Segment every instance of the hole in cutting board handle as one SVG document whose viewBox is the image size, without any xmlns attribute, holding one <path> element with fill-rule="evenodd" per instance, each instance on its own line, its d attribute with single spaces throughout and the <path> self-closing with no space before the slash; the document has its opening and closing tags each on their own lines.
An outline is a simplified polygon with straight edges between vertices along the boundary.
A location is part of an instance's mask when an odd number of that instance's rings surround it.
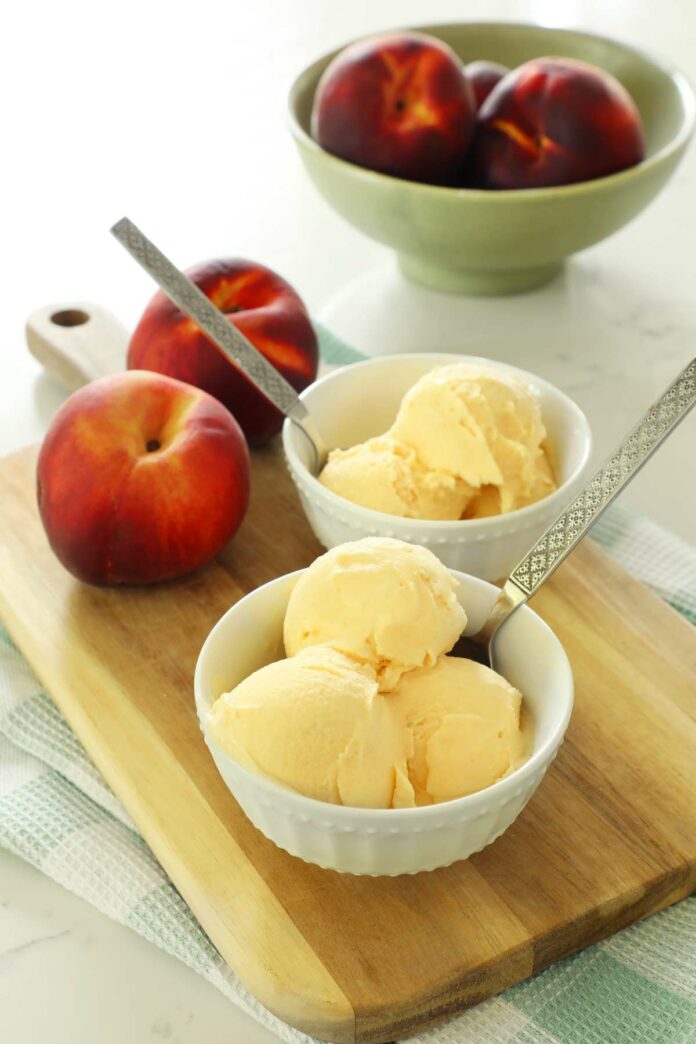
<svg viewBox="0 0 696 1044">
<path fill-rule="evenodd" d="M 50 316 L 51 322 L 63 327 L 72 327 L 82 325 L 88 322 L 90 318 L 89 314 L 79 309 L 65 309 L 57 312 Z"/>
</svg>

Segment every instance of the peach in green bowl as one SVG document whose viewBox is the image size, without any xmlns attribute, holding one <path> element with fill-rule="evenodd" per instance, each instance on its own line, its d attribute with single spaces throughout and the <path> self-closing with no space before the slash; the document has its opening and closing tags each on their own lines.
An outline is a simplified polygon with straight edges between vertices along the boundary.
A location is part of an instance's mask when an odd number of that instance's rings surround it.
<svg viewBox="0 0 696 1044">
<path fill-rule="evenodd" d="M 593 180 L 558 186 L 497 191 L 439 186 L 397 178 L 350 163 L 322 149 L 310 133 L 311 110 L 319 79 L 336 52 L 325 55 L 303 71 L 292 85 L 289 102 L 292 131 L 305 167 L 321 195 L 349 223 L 373 239 L 395 249 L 403 275 L 414 282 L 440 290 L 472 294 L 503 294 L 530 289 L 554 277 L 567 257 L 610 236 L 640 213 L 668 181 L 684 152 L 693 130 L 695 105 L 692 89 L 681 73 L 648 54 L 620 42 L 589 33 L 512 23 L 463 23 L 418 28 L 446 42 L 465 64 L 483 58 L 514 68 L 535 57 L 554 55 L 588 62 L 613 75 L 628 90 L 640 113 L 645 135 L 645 158 L 633 167 Z"/>
</svg>

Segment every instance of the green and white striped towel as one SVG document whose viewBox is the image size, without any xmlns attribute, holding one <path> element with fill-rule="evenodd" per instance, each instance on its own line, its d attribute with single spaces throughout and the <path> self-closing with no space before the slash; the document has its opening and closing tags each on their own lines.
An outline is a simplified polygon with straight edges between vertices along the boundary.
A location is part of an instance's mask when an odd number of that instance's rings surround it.
<svg viewBox="0 0 696 1044">
<path fill-rule="evenodd" d="M 287 1042 L 308 1042 L 312 1039 L 284 1024 L 259 1004 L 222 960 L 110 790 L 6 633 L 0 629 L 0 843 L 115 919 L 129 926 L 203 975 L 232 1000 Z M 425 1044 L 696 1044 L 696 899 L 690 899 L 625 930 L 440 1026 L 411 1039 Z M 696 551 L 647 520 L 617 505 L 596 525 L 593 536 L 613 558 L 652 587 L 686 617 L 696 624 Z M 321 330 L 322 356 L 329 362 L 349 363 L 361 356 Z"/>
</svg>

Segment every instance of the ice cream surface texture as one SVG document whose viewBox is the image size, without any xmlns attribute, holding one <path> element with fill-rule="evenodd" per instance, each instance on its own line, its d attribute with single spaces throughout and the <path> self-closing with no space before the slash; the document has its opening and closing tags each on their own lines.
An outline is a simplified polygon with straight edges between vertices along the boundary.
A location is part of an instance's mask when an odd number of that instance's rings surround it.
<svg viewBox="0 0 696 1044">
<path fill-rule="evenodd" d="M 319 480 L 338 495 L 366 507 L 404 517 L 447 520 L 482 517 L 511 511 L 539 500 L 557 488 L 545 449 L 546 432 L 535 395 L 517 376 L 502 369 L 464 362 L 435 368 L 424 375 L 405 395 L 390 431 L 350 449 L 332 451 Z"/>
<path fill-rule="evenodd" d="M 288 659 L 278 661 L 261 668 L 217 700 L 211 712 L 210 727 L 213 738 L 242 765 L 290 787 L 311 798 L 333 803 L 371 808 L 388 808 L 414 804 L 414 793 L 407 777 L 406 764 L 411 741 L 390 699 L 379 693 L 374 672 L 327 646 L 313 646 Z"/>
<path fill-rule="evenodd" d="M 457 582 L 443 564 L 428 549 L 389 538 L 370 537 L 334 548 L 317 559 L 301 576 L 291 594 L 285 616 L 284 639 L 287 654 L 291 657 L 307 646 L 327 644 L 373 668 L 381 691 L 394 689 L 403 673 L 417 667 L 433 665 L 441 655 L 451 649 L 466 625 L 466 615 L 457 598 Z"/>
<path fill-rule="evenodd" d="M 505 679 L 491 669 L 467 659 L 443 656 L 434 667 L 414 670 L 404 675 L 399 685 L 390 697 L 408 733 L 412 753 L 408 761 L 408 773 L 418 805 L 435 803 L 466 795 L 490 786 L 522 763 L 528 755 L 528 737 L 520 722 L 521 696 Z"/>
<path fill-rule="evenodd" d="M 217 699 L 209 715 L 210 738 L 246 768 L 317 800 L 358 807 L 384 809 L 416 807 L 461 797 L 491 785 L 511 771 L 527 756 L 526 732 L 520 728 L 521 694 L 494 672 L 471 661 L 448 656 L 467 621 L 456 594 L 457 581 L 430 551 L 403 542 L 384 538 L 367 538 L 335 548 L 316 560 L 298 579 L 287 605 L 284 633 L 288 658 L 263 666 Z"/>
<path fill-rule="evenodd" d="M 321 481 L 329 489 L 353 503 L 385 513 L 407 518 L 450 520 L 460 518 L 477 491 L 467 483 L 451 474 L 430 470 L 422 464 L 411 447 L 386 435 L 373 438 L 346 450 L 333 450 L 321 474 Z"/>
</svg>

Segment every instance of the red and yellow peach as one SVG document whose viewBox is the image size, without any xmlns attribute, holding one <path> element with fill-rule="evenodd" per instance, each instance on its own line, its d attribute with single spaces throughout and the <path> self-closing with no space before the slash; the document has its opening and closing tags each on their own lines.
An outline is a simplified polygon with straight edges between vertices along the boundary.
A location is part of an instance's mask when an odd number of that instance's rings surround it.
<svg viewBox="0 0 696 1044">
<path fill-rule="evenodd" d="M 205 262 L 188 270 L 187 275 L 286 379 L 299 393 L 315 379 L 318 365 L 318 347 L 315 332 L 303 302 L 294 289 L 276 273 L 261 264 L 239 259 Z M 234 415 L 252 446 L 264 443 L 280 430 L 283 416 L 219 348 L 214 345 L 193 321 L 182 312 L 160 290 L 152 298 L 134 332 L 128 349 L 128 368 L 155 371 L 199 387 L 220 400 Z"/>
<path fill-rule="evenodd" d="M 472 164 L 477 182 L 483 187 L 494 189 L 517 189 L 569 184 L 594 179 L 617 172 L 638 163 L 644 156 L 645 148 L 640 116 L 631 96 L 614 77 L 586 63 L 565 58 L 539 58 L 528 62 L 507 74 L 489 94 L 478 115 L 473 147 Z"/>
<path fill-rule="evenodd" d="M 352 163 L 401 178 L 444 185 L 456 184 L 472 134 L 475 106 L 472 87 L 465 76 L 460 60 L 448 46 L 435 38 L 415 31 L 371 37 L 351 45 L 338 54 L 327 67 L 317 87 L 312 114 L 312 135 L 324 149 Z"/>
<path fill-rule="evenodd" d="M 173 578 L 197 569 L 219 552 L 236 531 L 245 514 L 249 493 L 249 455 L 243 435 L 232 414 L 208 393 L 162 375 L 143 371 L 130 371 L 102 378 L 76 391 L 58 411 L 43 441 L 37 465 L 37 492 L 40 515 L 52 549 L 64 566 L 80 580 L 99 585 L 142 584 Z"/>
</svg>

